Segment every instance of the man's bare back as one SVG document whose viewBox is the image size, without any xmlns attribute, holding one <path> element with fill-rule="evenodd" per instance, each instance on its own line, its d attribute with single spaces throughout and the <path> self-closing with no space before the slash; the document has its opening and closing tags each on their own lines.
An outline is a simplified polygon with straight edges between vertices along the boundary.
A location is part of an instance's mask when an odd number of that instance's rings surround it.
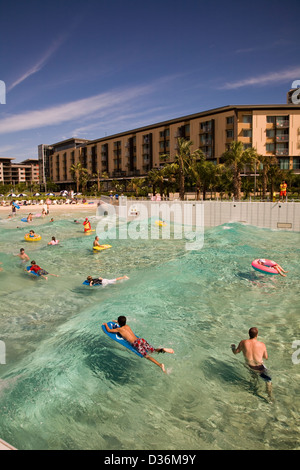
<svg viewBox="0 0 300 470">
<path fill-rule="evenodd" d="M 257 340 L 257 338 L 251 338 L 253 339 L 242 340 L 239 344 L 237 348 L 235 349 L 234 354 L 237 354 L 242 351 L 246 361 L 249 365 L 256 366 L 263 364 L 263 359 L 268 359 L 267 351 L 265 344 Z"/>
</svg>

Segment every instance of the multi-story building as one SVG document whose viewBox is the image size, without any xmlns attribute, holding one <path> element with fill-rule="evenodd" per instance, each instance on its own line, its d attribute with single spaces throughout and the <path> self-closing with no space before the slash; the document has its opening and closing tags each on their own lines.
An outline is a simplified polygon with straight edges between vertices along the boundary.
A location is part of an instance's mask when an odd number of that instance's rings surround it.
<svg viewBox="0 0 300 470">
<path fill-rule="evenodd" d="M 72 139 L 47 146 L 48 160 L 46 167 L 40 169 L 40 175 L 48 174 L 52 181 L 64 187 L 74 183 L 70 169 L 72 165 L 80 162 L 88 171 L 92 180 L 96 178 L 97 173 L 102 175 L 105 171 L 108 180 L 117 179 L 128 180 L 134 177 L 146 176 L 150 169 L 161 168 L 161 155 L 167 155 L 167 162 L 173 162 L 177 151 L 177 137 L 183 137 L 193 142 L 192 152 L 200 147 L 208 160 L 218 164 L 221 157 L 232 141 L 242 141 L 245 148 L 254 147 L 259 154 L 277 157 L 279 167 L 283 169 L 291 169 L 300 174 L 300 106 L 290 103 L 281 105 L 248 105 L 226 106 L 158 123 L 94 140 Z"/>
<path fill-rule="evenodd" d="M 39 164 L 38 160 L 32 159 L 28 159 L 20 163 L 12 163 L 13 158 L 0 157 L 0 183 L 5 184 L 34 183 L 32 182 L 39 183 Z"/>
</svg>

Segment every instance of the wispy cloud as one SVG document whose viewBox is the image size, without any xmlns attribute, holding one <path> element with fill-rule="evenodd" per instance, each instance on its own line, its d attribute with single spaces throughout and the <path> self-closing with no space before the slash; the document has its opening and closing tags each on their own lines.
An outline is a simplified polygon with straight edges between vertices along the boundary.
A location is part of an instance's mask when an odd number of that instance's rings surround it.
<svg viewBox="0 0 300 470">
<path fill-rule="evenodd" d="M 232 82 L 225 83 L 220 89 L 225 89 L 227 90 L 250 86 L 264 86 L 273 83 L 282 83 L 288 81 L 292 81 L 300 77 L 300 67 L 296 67 L 294 68 L 282 70 L 278 72 L 272 72 L 262 75 L 255 76 Z"/>
<path fill-rule="evenodd" d="M 29 77 L 35 74 L 41 70 L 45 65 L 48 61 L 61 46 L 65 40 L 67 35 L 63 35 L 54 41 L 48 49 L 36 64 L 35 64 L 24 73 L 16 80 L 10 85 L 9 85 L 7 90 L 8 92 L 20 84 L 24 81 Z"/>
<path fill-rule="evenodd" d="M 17 115 L 8 116 L 0 121 L 0 134 L 10 133 L 49 126 L 54 126 L 66 122 L 74 121 L 88 117 L 92 120 L 94 113 L 101 111 L 108 110 L 110 113 L 115 106 L 117 111 L 121 105 L 129 101 L 132 105 L 132 100 L 136 99 L 149 94 L 154 91 L 156 85 L 152 83 L 149 85 L 135 87 L 122 90 L 113 90 L 109 92 L 100 94 L 94 96 L 55 106 L 39 110 L 28 111 Z"/>
<path fill-rule="evenodd" d="M 276 49 L 282 47 L 288 47 L 291 43 L 292 42 L 286 39 L 280 39 L 270 43 L 264 44 L 260 44 L 256 46 L 246 47 L 235 50 L 235 54 L 245 54 L 247 53 L 267 51 L 276 48 Z"/>
</svg>

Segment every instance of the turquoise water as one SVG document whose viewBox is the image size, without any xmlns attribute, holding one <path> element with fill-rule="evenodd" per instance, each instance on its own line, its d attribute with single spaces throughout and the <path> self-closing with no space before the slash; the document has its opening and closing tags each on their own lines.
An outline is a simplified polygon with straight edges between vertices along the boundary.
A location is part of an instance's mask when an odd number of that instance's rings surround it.
<svg viewBox="0 0 300 470">
<path fill-rule="evenodd" d="M 6 364 L 0 364 L 0 437 L 20 449 L 188 450 L 213 449 L 299 449 L 299 392 L 300 364 L 292 363 L 293 341 L 300 340 L 299 321 L 299 234 L 261 229 L 240 224 L 230 224 L 205 230 L 204 249 L 197 251 L 186 251 L 185 240 L 104 240 L 112 245 L 112 249 L 93 254 L 91 247 L 94 236 L 83 236 L 82 225 L 73 224 L 74 214 L 56 216 L 54 224 L 45 219 L 36 219 L 33 228 L 44 237 L 40 243 L 27 243 L 22 239 L 26 231 L 19 220 L 0 220 L 0 260 L 4 269 L 0 274 L 1 285 L 0 338 L 6 345 Z M 126 315 L 132 329 L 157 347 L 164 346 L 174 348 L 175 355 L 154 356 L 165 364 L 168 373 L 164 375 L 157 366 L 129 352 L 106 337 L 101 330 L 102 323 L 116 318 L 120 314 Z M 268 365 L 273 379 L 274 400 L 271 404 L 267 399 L 263 382 L 254 383 L 240 355 L 234 356 L 229 345 L 247 337 L 250 326 L 258 326 L 261 341 L 266 343 L 269 355 Z M 48 281 L 27 276 L 18 258 L 14 256 L 22 246 L 39 265 L 60 278 L 49 276 Z M 290 271 L 286 277 L 261 275 L 251 268 L 251 261 L 259 256 L 274 259 Z M 81 284 L 88 274 L 110 278 L 127 274 L 131 279 L 105 288 L 86 288 Z M 53 235 L 60 239 L 60 245 L 52 247 L 46 245 Z"/>
</svg>

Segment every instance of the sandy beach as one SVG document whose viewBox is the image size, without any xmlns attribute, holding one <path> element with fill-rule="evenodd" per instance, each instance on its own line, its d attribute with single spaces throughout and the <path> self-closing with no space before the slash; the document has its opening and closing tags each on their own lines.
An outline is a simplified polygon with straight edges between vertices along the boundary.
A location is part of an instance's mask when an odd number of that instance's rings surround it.
<svg viewBox="0 0 300 470">
<path fill-rule="evenodd" d="M 97 207 L 97 202 L 93 201 L 88 202 L 83 204 L 82 203 L 72 204 L 53 204 L 49 205 L 49 214 L 47 217 L 72 211 L 73 212 L 95 212 Z M 28 205 L 20 206 L 20 209 L 17 208 L 16 215 L 27 215 L 30 213 L 34 214 L 41 213 L 46 204 L 37 204 L 35 205 Z M 0 217 L 4 218 L 9 216 L 12 212 L 12 206 L 0 206 Z"/>
</svg>

